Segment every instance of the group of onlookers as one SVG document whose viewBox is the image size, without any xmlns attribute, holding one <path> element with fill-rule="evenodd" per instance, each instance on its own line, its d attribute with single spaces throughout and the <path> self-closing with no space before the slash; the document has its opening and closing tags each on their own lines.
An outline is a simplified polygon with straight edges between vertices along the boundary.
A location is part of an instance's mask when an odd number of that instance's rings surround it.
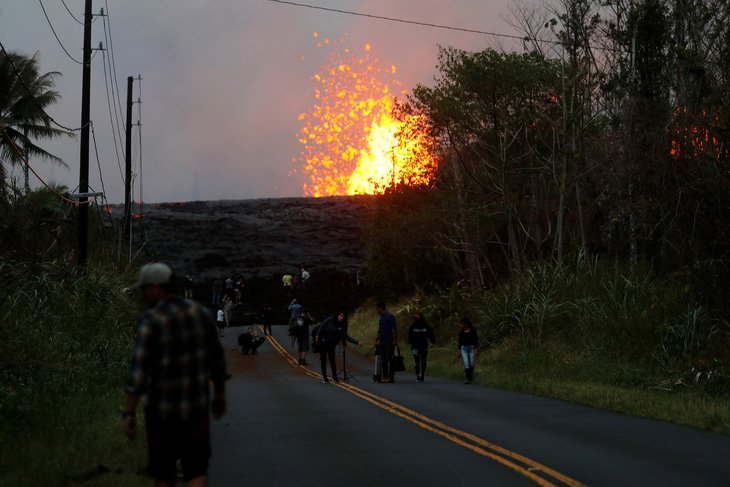
<svg viewBox="0 0 730 487">
<path fill-rule="evenodd" d="M 142 395 L 147 395 L 145 410 L 149 460 L 148 471 L 159 485 L 173 485 L 177 476 L 177 464 L 180 460 L 186 485 L 207 485 L 208 461 L 210 454 L 210 413 L 217 419 L 223 416 L 227 409 L 225 382 L 229 378 L 223 348 L 207 308 L 189 298 L 185 284 L 185 297 L 180 296 L 171 269 L 164 263 L 143 265 L 137 280 L 129 289 L 140 289 L 143 300 L 152 307 L 139 317 L 136 341 L 125 391 L 127 396 L 122 414 L 126 436 L 134 438 L 137 432 L 136 410 Z M 319 351 L 323 382 L 330 382 L 327 376 L 327 365 L 329 361 L 333 382 L 339 382 L 334 355 L 337 344 L 355 343 L 362 347 L 362 342 L 348 336 L 346 313 L 340 313 L 335 317 L 327 318 L 317 326 L 314 341 Z M 393 382 L 394 371 L 389 360 L 397 343 L 396 319 L 382 303 L 377 303 L 376 309 L 380 317 L 375 343 L 379 347 L 383 364 L 383 383 Z M 414 357 L 417 381 L 423 381 L 428 351 L 435 342 L 434 333 L 421 314 L 416 314 L 408 335 Z M 467 384 L 472 381 L 478 342 L 477 333 L 469 320 L 465 317 L 461 321 L 458 342 L 459 355 L 463 358 Z M 306 353 L 309 349 L 309 329 L 313 321 L 309 313 L 294 299 L 289 306 L 290 323 L 303 323 L 302 329 L 307 332 L 295 335 L 300 342 L 300 365 L 306 365 Z M 253 327 L 239 337 L 243 354 L 255 354 L 265 339 L 257 334 Z M 221 284 L 222 296 L 220 302 L 232 301 L 227 289 L 235 290 L 234 283 L 228 288 L 230 278 Z M 226 321 L 225 310 L 222 305 L 216 316 L 221 337 Z M 266 306 L 262 312 L 265 334 L 270 332 L 270 307 Z M 208 391 L 210 383 L 214 388 L 211 396 Z"/>
</svg>

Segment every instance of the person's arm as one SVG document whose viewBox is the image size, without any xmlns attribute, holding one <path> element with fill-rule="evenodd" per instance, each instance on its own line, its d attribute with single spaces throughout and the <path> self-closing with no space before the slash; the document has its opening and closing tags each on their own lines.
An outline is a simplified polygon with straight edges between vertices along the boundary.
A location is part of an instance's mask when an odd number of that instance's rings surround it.
<svg viewBox="0 0 730 487">
<path fill-rule="evenodd" d="M 353 338 L 348 335 L 346 335 L 346 341 L 357 345 L 361 347 L 363 346 L 362 342 L 359 341 Z"/>
</svg>

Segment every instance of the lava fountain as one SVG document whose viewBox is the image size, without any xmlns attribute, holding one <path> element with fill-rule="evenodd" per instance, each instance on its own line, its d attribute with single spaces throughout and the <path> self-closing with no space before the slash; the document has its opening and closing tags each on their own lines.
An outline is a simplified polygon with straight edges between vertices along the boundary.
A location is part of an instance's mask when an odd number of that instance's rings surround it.
<svg viewBox="0 0 730 487">
<path fill-rule="evenodd" d="M 387 187 L 399 184 L 419 184 L 427 182 L 434 166 L 431 143 L 421 117 L 406 114 L 394 115 L 395 95 L 406 93 L 395 77 L 397 70 L 395 65 L 382 62 L 369 44 L 357 49 L 345 42 L 346 34 L 337 40 L 324 39 L 318 42 L 318 47 L 332 49 L 327 62 L 317 66 L 318 72 L 311 77 L 316 84 L 313 94 L 313 106 L 298 117 L 304 124 L 297 137 L 304 147 L 299 160 L 307 180 L 303 185 L 304 196 L 348 195 L 382 193 Z"/>
</svg>

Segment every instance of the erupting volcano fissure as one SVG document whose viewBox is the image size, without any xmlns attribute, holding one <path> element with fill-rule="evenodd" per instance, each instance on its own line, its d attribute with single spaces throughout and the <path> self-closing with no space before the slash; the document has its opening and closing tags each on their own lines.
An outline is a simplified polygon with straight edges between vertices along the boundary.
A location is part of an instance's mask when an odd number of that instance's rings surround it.
<svg viewBox="0 0 730 487">
<path fill-rule="evenodd" d="M 326 64 L 317 66 L 320 71 L 311 77 L 316 83 L 313 106 L 299 117 L 304 124 L 297 137 L 304 147 L 299 161 L 307 178 L 303 186 L 304 196 L 350 195 L 378 193 L 395 184 L 421 184 L 427 182 L 434 166 L 425 126 L 417 115 L 394 116 L 396 89 L 403 93 L 402 84 L 395 80 L 396 66 L 380 60 L 369 44 L 360 49 L 353 48 L 345 42 L 346 34 L 337 41 L 323 40 L 317 46 L 334 48 Z"/>
</svg>

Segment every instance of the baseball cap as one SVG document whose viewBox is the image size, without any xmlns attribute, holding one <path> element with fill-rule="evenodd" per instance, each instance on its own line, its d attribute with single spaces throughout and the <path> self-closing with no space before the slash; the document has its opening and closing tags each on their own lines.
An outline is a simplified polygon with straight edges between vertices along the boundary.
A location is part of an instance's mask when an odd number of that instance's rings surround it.
<svg viewBox="0 0 730 487">
<path fill-rule="evenodd" d="M 146 285 L 165 284 L 170 282 L 172 274 L 171 268 L 167 265 L 163 263 L 151 263 L 143 266 L 140 271 L 137 281 L 129 286 L 132 289 L 140 288 Z"/>
</svg>

